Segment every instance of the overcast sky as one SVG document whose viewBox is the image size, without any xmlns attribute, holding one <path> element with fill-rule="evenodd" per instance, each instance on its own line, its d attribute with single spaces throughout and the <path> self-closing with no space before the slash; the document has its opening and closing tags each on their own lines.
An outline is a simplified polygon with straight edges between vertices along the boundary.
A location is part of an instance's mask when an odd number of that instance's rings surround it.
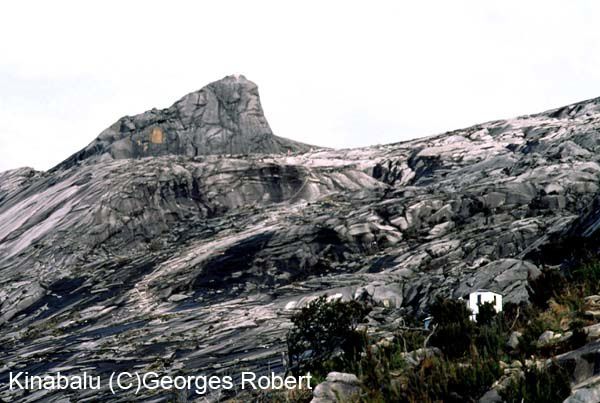
<svg viewBox="0 0 600 403">
<path fill-rule="evenodd" d="M 182 96 L 228 74 L 241 73 L 258 84 L 265 113 L 275 134 L 304 142 L 333 147 L 350 147 L 392 142 L 433 134 L 498 118 L 537 112 L 600 95 L 600 2 L 596 1 L 364 1 L 273 1 L 50 1 L 3 1 L 0 10 L 0 170 L 24 166 L 47 170 L 93 140 L 101 131 L 122 116 L 140 113 L 153 107 L 166 108 Z"/>
</svg>

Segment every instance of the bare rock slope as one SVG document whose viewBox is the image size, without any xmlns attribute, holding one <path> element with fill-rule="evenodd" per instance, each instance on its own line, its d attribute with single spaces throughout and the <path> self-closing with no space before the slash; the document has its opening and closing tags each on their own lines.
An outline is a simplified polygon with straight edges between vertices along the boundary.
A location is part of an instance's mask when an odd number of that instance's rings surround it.
<svg viewBox="0 0 600 403">
<path fill-rule="evenodd" d="M 378 306 L 370 315 L 370 331 L 384 334 L 405 311 L 423 312 L 436 294 L 462 296 L 477 287 L 501 292 L 508 301 L 527 300 L 526 279 L 539 273 L 539 250 L 560 237 L 576 234 L 592 238 L 597 231 L 596 200 L 600 171 L 600 99 L 592 100 L 535 115 L 486 123 L 436 136 L 401 143 L 347 150 L 318 150 L 273 136 L 262 113 L 254 85 L 242 78 L 228 77 L 182 99 L 169 109 L 121 119 L 87 147 L 48 173 L 22 169 L 0 173 L 0 381 L 6 380 L 9 371 L 22 370 L 33 374 L 89 370 L 106 374 L 114 370 L 159 368 L 164 373 L 238 373 L 242 369 L 283 371 L 282 355 L 290 311 L 323 293 L 352 298 L 368 292 Z M 22 401 L 55 400 L 75 394 L 78 401 L 94 400 L 110 391 L 21 395 Z M 0 387 L 0 398 L 15 399 L 20 394 Z M 169 400 L 173 396 L 146 393 L 137 397 Z M 126 402 L 133 398 L 125 393 L 119 397 Z"/>
</svg>

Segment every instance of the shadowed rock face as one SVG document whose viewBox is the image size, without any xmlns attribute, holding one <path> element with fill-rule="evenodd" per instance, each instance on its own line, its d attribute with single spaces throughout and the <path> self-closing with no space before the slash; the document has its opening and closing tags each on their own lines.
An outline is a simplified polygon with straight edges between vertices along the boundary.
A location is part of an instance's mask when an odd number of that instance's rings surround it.
<svg viewBox="0 0 600 403">
<path fill-rule="evenodd" d="M 309 145 L 274 136 L 262 111 L 257 85 L 241 75 L 228 76 L 182 98 L 169 108 L 161 110 L 153 109 L 139 115 L 123 117 L 101 133 L 92 143 L 59 165 L 58 168 L 67 168 L 82 160 L 91 159 L 98 160 L 108 158 L 117 159 L 167 155 L 183 155 L 191 157 L 195 156 L 213 154 L 284 153 L 310 150 Z"/>
<path fill-rule="evenodd" d="M 291 311 L 321 294 L 337 294 L 346 299 L 369 293 L 377 306 L 370 315 L 369 330 L 385 336 L 406 311 L 421 313 L 436 295 L 459 296 L 483 287 L 503 294 L 506 302 L 526 300 L 526 279 L 539 273 L 538 260 L 528 259 L 550 242 L 574 234 L 591 237 L 596 233 L 598 204 L 600 107 L 597 99 L 540 114 L 493 122 L 409 142 L 347 150 L 320 150 L 281 155 L 270 140 L 250 155 L 202 155 L 181 144 L 207 144 L 206 153 L 216 144 L 188 133 L 209 133 L 216 126 L 235 143 L 234 137 L 259 138 L 268 129 L 250 90 L 236 94 L 238 86 L 256 88 L 244 79 L 227 78 L 186 97 L 167 110 L 123 119 L 103 133 L 92 145 L 48 173 L 22 169 L 0 173 L 0 382 L 7 380 L 9 370 L 26 370 L 33 374 L 90 370 L 105 374 L 117 369 L 158 370 L 172 374 L 229 374 L 246 370 L 283 370 L 282 354 Z M 109 390 L 72 393 L 78 400 L 108 396 Z M 0 386 L 0 398 L 14 400 L 19 394 Z M 50 402 L 70 393 L 65 392 L 43 397 Z M 173 132 L 176 122 L 189 129 Z M 171 153 L 172 134 L 179 151 Z M 154 397 L 166 400 L 174 398 L 165 393 Z M 159 122 L 158 116 L 180 116 Z M 149 148 L 135 148 L 138 139 Z M 42 395 L 31 394 L 30 402 Z M 132 400 L 125 392 L 122 401 Z"/>
</svg>

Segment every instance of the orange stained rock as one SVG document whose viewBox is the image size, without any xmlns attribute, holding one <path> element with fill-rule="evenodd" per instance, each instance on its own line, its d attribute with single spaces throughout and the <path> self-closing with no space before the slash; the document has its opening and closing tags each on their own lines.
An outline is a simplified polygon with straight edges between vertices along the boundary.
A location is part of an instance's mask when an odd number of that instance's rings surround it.
<svg viewBox="0 0 600 403">
<path fill-rule="evenodd" d="M 164 133 L 162 129 L 158 127 L 154 127 L 151 132 L 150 137 L 150 139 L 151 143 L 156 144 L 162 144 L 164 141 L 165 137 Z"/>
</svg>

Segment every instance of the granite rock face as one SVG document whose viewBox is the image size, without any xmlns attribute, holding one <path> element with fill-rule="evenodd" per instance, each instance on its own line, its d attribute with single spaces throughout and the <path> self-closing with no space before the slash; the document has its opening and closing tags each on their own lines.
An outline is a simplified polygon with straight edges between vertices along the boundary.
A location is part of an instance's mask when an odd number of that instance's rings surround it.
<svg viewBox="0 0 600 403">
<path fill-rule="evenodd" d="M 184 155 L 190 157 L 213 154 L 282 153 L 310 150 L 310 146 L 273 135 L 262 109 L 257 86 L 242 75 L 232 75 L 212 83 L 197 91 L 184 96 L 169 108 L 161 110 L 154 109 L 138 115 L 123 117 L 101 133 L 92 143 L 59 165 L 60 168 L 65 168 L 87 159 L 102 160 L 108 158 L 117 159 L 167 155 Z"/>
<path fill-rule="evenodd" d="M 285 338 L 291 312 L 322 293 L 348 299 L 369 293 L 376 305 L 369 317 L 368 331 L 386 337 L 406 312 L 422 314 L 436 295 L 460 297 L 479 287 L 502 293 L 506 302 L 527 300 L 527 278 L 538 276 L 541 264 L 551 264 L 539 252 L 561 239 L 576 235 L 591 239 L 596 235 L 600 170 L 600 100 L 592 100 L 539 114 L 482 124 L 436 136 L 401 143 L 345 150 L 315 149 L 272 136 L 261 111 L 254 85 L 245 79 L 230 77 L 189 95 L 170 108 L 120 120 L 86 148 L 48 173 L 22 169 L 0 173 L 0 384 L 16 369 L 36 374 L 89 370 L 105 375 L 117 369 L 158 370 L 171 374 L 238 374 L 241 370 L 284 371 Z M 55 401 L 66 398 L 82 401 L 110 395 L 110 391 L 33 393 L 25 397 L 0 385 L 0 398 Z M 176 397 L 143 390 L 138 398 L 171 400 Z M 125 392 L 113 400 L 132 401 L 132 395 Z"/>
</svg>

